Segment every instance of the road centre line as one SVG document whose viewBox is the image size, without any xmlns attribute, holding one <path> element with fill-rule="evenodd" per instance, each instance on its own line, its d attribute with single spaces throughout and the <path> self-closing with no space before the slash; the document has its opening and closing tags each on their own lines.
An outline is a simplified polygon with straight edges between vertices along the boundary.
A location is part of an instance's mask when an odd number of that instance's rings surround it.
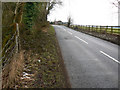
<svg viewBox="0 0 120 90">
<path fill-rule="evenodd" d="M 89 43 L 87 42 L 86 41 L 82 39 L 77 36 L 75 36 L 76 38 L 87 44 Z"/>
<path fill-rule="evenodd" d="M 65 31 L 67 30 L 65 29 L 63 29 L 65 28 L 58 26 Z"/>
<path fill-rule="evenodd" d="M 64 30 L 65 31 L 67 30 L 62 27 L 58 26 L 56 26 Z"/>
<path fill-rule="evenodd" d="M 114 58 L 102 51 L 100 51 L 100 52 L 109 58 L 116 62 L 120 64 L 120 62 Z"/>
<path fill-rule="evenodd" d="M 65 32 L 67 30 L 63 28 L 62 28 Z"/>
<path fill-rule="evenodd" d="M 120 62 L 116 59 L 102 51 L 99 52 L 111 59 L 119 64 L 120 64 Z M 86 41 L 82 39 L 77 36 L 73 36 L 85 43 L 88 44 L 88 42 L 86 42 Z M 65 31 L 67 30 L 61 27 L 59 28 L 63 29 Z M 72 33 L 68 31 L 67 32 L 72 35 Z M 59 26 L 58 25 L 58 27 L 59 27 Z"/>
<path fill-rule="evenodd" d="M 68 31 L 68 33 L 72 35 L 72 33 Z"/>
</svg>

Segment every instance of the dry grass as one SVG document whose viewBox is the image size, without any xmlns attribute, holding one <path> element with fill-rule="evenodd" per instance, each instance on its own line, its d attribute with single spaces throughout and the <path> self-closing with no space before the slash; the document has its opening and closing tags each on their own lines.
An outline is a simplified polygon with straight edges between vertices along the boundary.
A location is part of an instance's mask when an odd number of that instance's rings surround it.
<svg viewBox="0 0 120 90">
<path fill-rule="evenodd" d="M 33 34 L 27 35 L 26 33 L 22 33 L 21 36 L 21 49 L 25 51 L 21 51 L 19 54 L 15 54 L 11 60 L 10 64 L 7 65 L 3 71 L 3 88 L 41 88 L 45 88 L 43 87 L 50 88 L 64 88 L 68 87 L 66 83 L 66 81 L 62 64 L 63 64 L 61 60 L 60 59 L 61 56 L 59 56 L 58 44 L 57 45 L 56 38 L 54 29 L 51 25 L 50 27 L 42 28 L 42 30 L 35 30 Z"/>
<path fill-rule="evenodd" d="M 51 25 L 50 27 L 42 28 L 42 30 L 36 30 L 33 34 L 29 35 L 21 33 L 21 48 L 25 51 L 21 51 L 19 54 L 15 54 L 13 58 L 11 59 L 11 63 L 5 67 L 5 68 L 3 71 L 3 88 L 45 88 L 43 87 L 50 88 L 64 88 L 69 87 L 66 81 L 68 80 L 65 74 L 64 74 L 65 72 L 62 64 L 64 64 L 60 57 L 60 53 L 58 49 L 58 46 L 55 34 L 54 28 Z"/>
<path fill-rule="evenodd" d="M 21 78 L 23 79 L 22 86 L 22 88 L 55 88 L 63 88 L 67 87 L 65 83 L 65 77 L 63 71 L 63 69 L 61 65 L 61 61 L 59 57 L 59 53 L 57 53 L 57 49 L 58 45 L 56 44 L 56 40 L 55 31 L 53 27 L 51 26 L 47 27 L 40 28 L 42 29 L 40 30 L 34 30 L 34 33 L 30 35 L 25 34 L 27 33 L 22 33 L 21 36 L 21 43 L 22 49 L 24 49 L 26 53 L 24 54 L 25 58 L 25 64 L 24 71 L 22 72 L 28 73 L 31 77 L 28 78 L 30 79 L 23 77 L 24 73 Z M 34 75 L 34 77 L 31 76 Z"/>
<path fill-rule="evenodd" d="M 3 70 L 2 76 L 3 76 L 2 88 L 14 88 L 17 82 L 19 82 L 19 79 L 16 79 L 20 74 L 22 72 L 24 64 L 24 58 L 23 54 L 24 55 L 22 50 L 19 54 L 15 54 L 11 60 L 10 64 L 7 65 Z"/>
</svg>

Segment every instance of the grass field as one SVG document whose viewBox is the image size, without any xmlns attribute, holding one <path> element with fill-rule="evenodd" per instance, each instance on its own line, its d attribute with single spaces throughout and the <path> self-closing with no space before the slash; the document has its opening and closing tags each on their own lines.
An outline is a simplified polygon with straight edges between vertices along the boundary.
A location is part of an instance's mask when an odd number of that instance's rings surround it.
<svg viewBox="0 0 120 90">
<path fill-rule="evenodd" d="M 112 28 L 112 30 L 110 26 L 110 28 L 106 27 L 98 27 L 100 26 L 92 27 L 81 26 L 83 27 L 79 26 L 77 26 L 79 28 L 80 29 L 94 31 L 99 32 L 103 33 L 101 32 L 112 34 L 120 35 L 120 28 Z M 73 26 L 71 27 L 77 27 L 75 26 Z"/>
</svg>

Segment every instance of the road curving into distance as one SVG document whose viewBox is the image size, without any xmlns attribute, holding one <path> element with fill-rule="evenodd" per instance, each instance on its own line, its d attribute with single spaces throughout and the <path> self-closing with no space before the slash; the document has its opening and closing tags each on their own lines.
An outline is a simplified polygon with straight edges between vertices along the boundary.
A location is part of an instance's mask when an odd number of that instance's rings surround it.
<svg viewBox="0 0 120 90">
<path fill-rule="evenodd" d="M 118 59 L 118 45 L 112 43 L 95 37 L 88 35 L 60 25 L 53 25 L 55 29 L 57 38 L 60 46 L 61 51 L 68 74 L 68 75 L 70 79 L 71 87 L 74 88 L 118 88 L 118 66 L 120 63 L 120 62 Z"/>
</svg>

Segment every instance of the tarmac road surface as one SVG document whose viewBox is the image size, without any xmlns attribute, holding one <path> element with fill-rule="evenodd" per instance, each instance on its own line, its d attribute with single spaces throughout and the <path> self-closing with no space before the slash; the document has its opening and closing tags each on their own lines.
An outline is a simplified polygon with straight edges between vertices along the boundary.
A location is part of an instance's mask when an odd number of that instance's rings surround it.
<svg viewBox="0 0 120 90">
<path fill-rule="evenodd" d="M 118 66 L 120 63 L 118 59 L 118 45 L 112 43 L 95 37 L 88 35 L 60 25 L 53 25 L 55 29 L 57 38 L 60 46 L 61 51 L 68 74 L 72 88 L 118 88 Z"/>
</svg>

